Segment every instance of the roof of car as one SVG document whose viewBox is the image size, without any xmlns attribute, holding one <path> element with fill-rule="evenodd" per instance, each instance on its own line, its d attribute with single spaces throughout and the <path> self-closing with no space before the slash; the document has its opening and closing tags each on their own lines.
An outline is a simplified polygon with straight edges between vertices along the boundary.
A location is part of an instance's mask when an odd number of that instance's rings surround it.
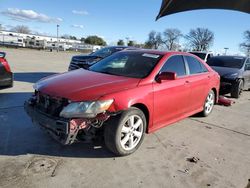
<svg viewBox="0 0 250 188">
<path fill-rule="evenodd" d="M 212 58 L 239 58 L 243 59 L 248 58 L 244 56 L 232 55 L 224 55 L 222 56 L 215 56 Z"/>
<path fill-rule="evenodd" d="M 186 52 L 172 51 L 163 51 L 159 50 L 147 49 L 137 49 L 135 50 L 128 50 L 131 52 L 137 52 L 148 53 L 162 55 L 170 54 L 174 55 L 172 54 L 185 55 L 193 55 Z M 128 52 L 127 50 L 126 52 Z M 122 53 L 121 51 L 120 53 Z"/>
</svg>

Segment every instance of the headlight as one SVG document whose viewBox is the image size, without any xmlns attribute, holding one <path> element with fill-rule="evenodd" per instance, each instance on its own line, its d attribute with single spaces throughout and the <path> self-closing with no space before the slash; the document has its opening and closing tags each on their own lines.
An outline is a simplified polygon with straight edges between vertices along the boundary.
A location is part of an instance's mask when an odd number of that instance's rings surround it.
<svg viewBox="0 0 250 188">
<path fill-rule="evenodd" d="M 104 112 L 110 107 L 113 102 L 113 99 L 109 100 L 98 101 L 86 102 L 81 102 L 71 103 L 65 107 L 63 109 L 60 114 L 61 117 L 68 118 L 93 118 L 98 114 Z"/>
</svg>

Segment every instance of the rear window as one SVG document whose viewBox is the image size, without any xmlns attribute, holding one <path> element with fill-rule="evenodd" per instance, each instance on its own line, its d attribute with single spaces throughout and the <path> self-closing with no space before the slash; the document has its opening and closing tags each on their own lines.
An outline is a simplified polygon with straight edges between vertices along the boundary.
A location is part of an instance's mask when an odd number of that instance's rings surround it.
<svg viewBox="0 0 250 188">
<path fill-rule="evenodd" d="M 199 61 L 195 58 L 191 56 L 185 56 L 185 57 L 187 61 L 190 73 L 191 74 L 197 74 L 205 72 L 208 72 L 207 68 Z"/>
<path fill-rule="evenodd" d="M 238 57 L 224 56 L 219 56 L 217 57 L 213 57 L 209 59 L 208 58 L 207 64 L 211 66 L 223 67 L 234 68 L 238 68 L 238 69 L 242 68 L 244 63 L 246 59 L 247 58 L 242 57 Z"/>
</svg>

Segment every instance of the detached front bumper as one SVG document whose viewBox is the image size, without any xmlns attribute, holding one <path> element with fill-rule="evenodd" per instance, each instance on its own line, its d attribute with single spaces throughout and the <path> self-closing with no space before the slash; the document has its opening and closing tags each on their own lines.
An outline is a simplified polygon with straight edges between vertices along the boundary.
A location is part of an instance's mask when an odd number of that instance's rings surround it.
<svg viewBox="0 0 250 188">
<path fill-rule="evenodd" d="M 29 102 L 25 102 L 24 106 L 25 110 L 29 116 L 30 116 L 34 124 L 35 124 L 46 130 L 53 138 L 59 142 L 64 145 L 68 145 L 73 143 L 75 142 L 78 130 L 70 130 L 70 120 L 55 118 L 56 117 L 51 117 L 41 112 L 33 106 Z"/>
<path fill-rule="evenodd" d="M 231 80 L 223 78 L 221 78 L 220 89 L 220 94 L 224 94 L 231 93 L 233 86 L 238 81 L 236 80 Z"/>
</svg>

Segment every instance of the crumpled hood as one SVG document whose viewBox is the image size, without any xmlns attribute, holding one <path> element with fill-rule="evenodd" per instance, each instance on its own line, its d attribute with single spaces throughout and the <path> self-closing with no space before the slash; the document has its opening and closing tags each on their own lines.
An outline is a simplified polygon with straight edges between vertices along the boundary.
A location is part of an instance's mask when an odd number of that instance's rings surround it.
<svg viewBox="0 0 250 188">
<path fill-rule="evenodd" d="M 240 73 L 240 69 L 234 68 L 223 67 L 211 66 L 213 70 L 214 69 L 217 73 L 218 72 L 221 77 L 223 77 L 231 74 L 238 73 L 238 74 Z"/>
<path fill-rule="evenodd" d="M 81 101 L 96 100 L 100 97 L 108 94 L 136 87 L 139 83 L 140 79 L 131 78 L 106 74 L 94 72 L 82 69 L 77 70 L 68 72 L 60 74 L 53 75 L 45 78 L 39 81 L 34 85 L 35 89 L 42 93 L 55 97 L 59 97 L 66 98 L 72 101 Z"/>
</svg>

